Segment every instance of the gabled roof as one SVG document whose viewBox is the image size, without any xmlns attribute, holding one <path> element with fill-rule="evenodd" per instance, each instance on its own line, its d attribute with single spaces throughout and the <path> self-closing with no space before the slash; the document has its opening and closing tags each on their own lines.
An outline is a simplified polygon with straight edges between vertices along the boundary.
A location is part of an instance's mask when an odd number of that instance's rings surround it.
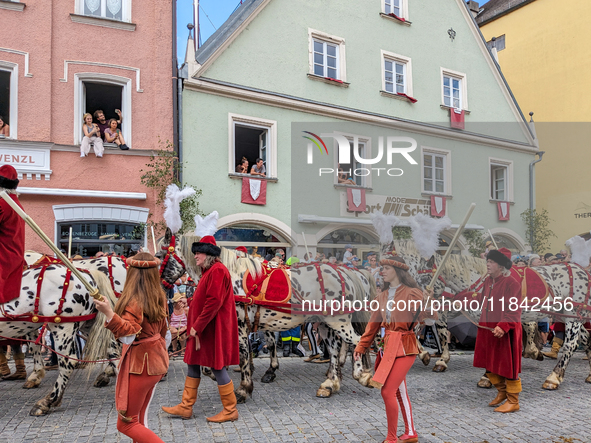
<svg viewBox="0 0 591 443">
<path fill-rule="evenodd" d="M 490 0 L 482 6 L 476 18 L 476 22 L 481 26 L 496 19 L 530 3 L 536 0 Z"/>
<path fill-rule="evenodd" d="M 196 60 L 201 66 L 205 63 L 227 39 L 231 37 L 244 21 L 245 21 L 255 12 L 257 8 L 264 0 L 245 0 L 231 15 L 208 39 L 199 49 L 196 53 Z"/>
</svg>

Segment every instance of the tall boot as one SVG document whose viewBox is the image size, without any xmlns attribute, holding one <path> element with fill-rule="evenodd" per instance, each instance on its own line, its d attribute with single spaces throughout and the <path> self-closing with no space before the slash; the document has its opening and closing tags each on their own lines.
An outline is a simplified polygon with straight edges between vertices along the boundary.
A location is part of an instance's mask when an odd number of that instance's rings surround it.
<svg viewBox="0 0 591 443">
<path fill-rule="evenodd" d="M 167 413 L 174 416 L 178 416 L 184 419 L 191 419 L 193 412 L 193 406 L 196 402 L 198 389 L 201 378 L 193 378 L 187 376 L 185 382 L 181 403 L 172 407 L 168 407 L 162 406 L 162 410 Z"/>
<path fill-rule="evenodd" d="M 223 410 L 215 416 L 206 418 L 207 421 L 211 422 L 222 423 L 228 421 L 234 421 L 238 419 L 238 412 L 236 407 L 237 403 L 236 397 L 234 391 L 234 386 L 232 380 L 228 384 L 224 385 L 218 385 L 219 392 L 221 401 L 223 406 Z"/>
<path fill-rule="evenodd" d="M 516 380 L 512 380 L 506 379 L 507 398 L 507 402 L 502 405 L 498 407 L 493 411 L 497 412 L 506 413 L 519 411 L 520 407 L 519 402 L 519 394 L 522 390 L 521 381 L 520 379 Z"/>
<path fill-rule="evenodd" d="M 4 352 L 0 352 L 0 378 L 3 378 L 9 376 L 11 372 L 7 362 L 6 354 Z"/>
<path fill-rule="evenodd" d="M 498 391 L 497 395 L 488 405 L 491 407 L 497 407 L 507 399 L 506 384 L 506 379 L 496 374 L 491 373 L 487 373 L 486 375 Z"/>
<path fill-rule="evenodd" d="M 15 361 L 16 371 L 12 374 L 1 378 L 4 380 L 25 380 L 27 377 L 26 368 L 24 360 L 24 355 L 20 356 L 15 356 Z"/>
<path fill-rule="evenodd" d="M 289 357 L 291 352 L 291 341 L 284 341 L 283 344 L 283 357 Z"/>
<path fill-rule="evenodd" d="M 551 351 L 547 352 L 542 352 L 543 355 L 551 359 L 557 359 L 558 357 L 558 353 L 560 349 L 563 344 L 563 340 L 556 337 L 554 337 L 552 341 L 552 346 Z"/>
<path fill-rule="evenodd" d="M 298 347 L 300 343 L 292 340 L 291 352 L 297 356 L 298 357 L 303 357 L 305 356 Z"/>
</svg>

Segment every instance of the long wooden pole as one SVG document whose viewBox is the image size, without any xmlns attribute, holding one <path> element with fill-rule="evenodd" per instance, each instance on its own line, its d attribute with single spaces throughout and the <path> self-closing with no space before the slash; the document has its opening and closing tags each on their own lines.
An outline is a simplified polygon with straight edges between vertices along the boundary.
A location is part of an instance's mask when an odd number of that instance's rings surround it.
<svg viewBox="0 0 591 443">
<path fill-rule="evenodd" d="M 496 242 L 489 228 L 488 232 L 494 245 L 497 250 L 499 249 L 497 244 L 496 243 Z"/>
<path fill-rule="evenodd" d="M 63 263 L 67 267 L 71 270 L 75 277 L 79 279 L 89 292 L 93 298 L 100 301 L 104 300 L 104 298 L 99 292 L 97 288 L 92 287 L 79 270 L 75 268 L 69 260 L 57 247 L 41 229 L 16 203 L 5 191 L 0 192 L 0 197 L 6 201 L 15 211 L 52 250 Z"/>
<path fill-rule="evenodd" d="M 156 248 L 156 242 L 154 233 L 154 229 L 152 225 L 151 227 L 151 231 L 153 243 L 154 251 L 154 255 L 158 252 Z"/>
<path fill-rule="evenodd" d="M 305 237 L 305 232 L 302 233 L 307 256 L 308 256 L 308 262 L 310 262 L 312 261 L 308 248 L 307 243 Z"/>
<path fill-rule="evenodd" d="M 464 229 L 476 205 L 475 203 L 472 203 L 469 208 L 461 224 L 457 230 L 446 252 L 442 261 L 438 266 L 435 273 L 432 278 L 431 283 L 426 287 L 430 290 L 432 290 L 434 285 L 440 274 L 442 270 L 445 263 L 451 254 L 451 253 Z"/>
</svg>

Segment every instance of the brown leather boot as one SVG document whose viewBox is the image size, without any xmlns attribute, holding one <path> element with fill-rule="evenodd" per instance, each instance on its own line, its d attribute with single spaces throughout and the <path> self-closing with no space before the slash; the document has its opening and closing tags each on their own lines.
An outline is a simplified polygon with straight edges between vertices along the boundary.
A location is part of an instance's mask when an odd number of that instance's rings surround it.
<svg viewBox="0 0 591 443">
<path fill-rule="evenodd" d="M 498 392 L 496 397 L 487 405 L 491 407 L 496 407 L 498 406 L 507 399 L 506 386 L 506 382 L 505 378 L 492 373 L 486 373 L 487 376 L 493 385 L 497 388 Z"/>
<path fill-rule="evenodd" d="M 199 378 L 186 377 L 181 403 L 172 407 L 167 407 L 163 406 L 162 410 L 167 413 L 174 416 L 178 416 L 184 419 L 191 419 L 193 412 L 193 406 L 196 402 L 198 389 L 201 379 Z"/>
<path fill-rule="evenodd" d="M 206 418 L 206 420 L 211 422 L 222 423 L 228 421 L 233 421 L 237 420 L 239 416 L 236 408 L 237 402 L 236 397 L 234 391 L 234 386 L 232 380 L 228 384 L 224 385 L 218 385 L 219 392 L 220 396 L 223 406 L 223 410 L 215 416 Z"/>
<path fill-rule="evenodd" d="M 0 378 L 3 378 L 9 376 L 11 372 L 7 362 L 7 359 L 5 353 L 0 353 Z"/>
<path fill-rule="evenodd" d="M 13 374 L 3 377 L 2 376 L 3 380 L 25 380 L 27 377 L 26 368 L 24 360 L 24 356 L 23 358 L 16 357 L 16 358 L 15 362 L 16 370 Z"/>
<path fill-rule="evenodd" d="M 521 380 L 520 379 L 516 380 L 506 380 L 507 397 L 507 401 L 502 405 L 498 407 L 493 411 L 497 412 L 506 413 L 519 411 L 520 407 L 519 402 L 519 394 L 522 390 L 521 384 Z"/>
<path fill-rule="evenodd" d="M 563 344 L 563 340 L 556 337 L 554 337 L 552 341 L 552 346 L 551 351 L 547 352 L 542 352 L 543 355 L 551 359 L 557 359 L 558 357 L 558 353 L 560 349 Z"/>
</svg>

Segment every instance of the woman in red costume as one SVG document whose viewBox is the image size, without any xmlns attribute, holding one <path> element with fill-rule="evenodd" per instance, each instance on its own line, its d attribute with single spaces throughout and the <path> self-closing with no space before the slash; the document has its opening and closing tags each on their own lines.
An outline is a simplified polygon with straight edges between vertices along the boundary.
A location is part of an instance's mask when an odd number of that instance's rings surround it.
<svg viewBox="0 0 591 443">
<path fill-rule="evenodd" d="M 186 419 L 191 419 L 201 377 L 201 366 L 210 367 L 215 375 L 221 400 L 223 405 L 223 410 L 215 416 L 206 418 L 210 421 L 219 423 L 238 419 L 237 403 L 233 384 L 225 368 L 226 366 L 239 364 L 238 329 L 232 282 L 228 269 L 218 260 L 222 250 L 217 246 L 213 236 L 204 236 L 200 241 L 192 244 L 192 251 L 195 255 L 196 265 L 201 268 L 202 274 L 189 307 L 187 326 L 189 331 L 184 360 L 189 366 L 181 403 L 172 407 L 161 407 L 166 413 Z"/>
<path fill-rule="evenodd" d="M 141 253 L 127 259 L 128 268 L 127 277 L 123 291 L 113 311 L 108 301 L 95 301 L 96 308 L 108 318 L 105 325 L 123 344 L 123 348 L 116 388 L 116 408 L 119 414 L 117 424 L 117 429 L 137 442 L 145 443 L 162 442 L 160 438 L 147 427 L 147 410 L 151 400 L 155 386 L 167 371 L 169 363 L 165 336 L 168 328 L 166 319 L 167 311 L 166 295 L 161 287 L 158 269 L 160 261 L 148 253 Z"/>
<path fill-rule="evenodd" d="M 385 405 L 388 425 L 388 433 L 384 443 L 394 443 L 399 441 L 409 443 L 418 442 L 418 436 L 414 427 L 411 404 L 406 389 L 406 375 L 419 353 L 415 334 L 413 330 L 414 326 L 425 317 L 421 303 L 431 292 L 423 293 L 408 272 L 409 267 L 402 258 L 395 255 L 395 251 L 382 257 L 380 261 L 384 283 L 383 291 L 378 295 L 379 309 L 373 311 L 369 323 L 354 352 L 354 357 L 356 361 L 366 352 L 381 329 L 384 342 L 383 356 L 377 363 L 371 385 L 380 388 Z M 399 409 L 401 409 L 405 425 L 405 433 L 397 438 L 397 429 Z"/>
</svg>

